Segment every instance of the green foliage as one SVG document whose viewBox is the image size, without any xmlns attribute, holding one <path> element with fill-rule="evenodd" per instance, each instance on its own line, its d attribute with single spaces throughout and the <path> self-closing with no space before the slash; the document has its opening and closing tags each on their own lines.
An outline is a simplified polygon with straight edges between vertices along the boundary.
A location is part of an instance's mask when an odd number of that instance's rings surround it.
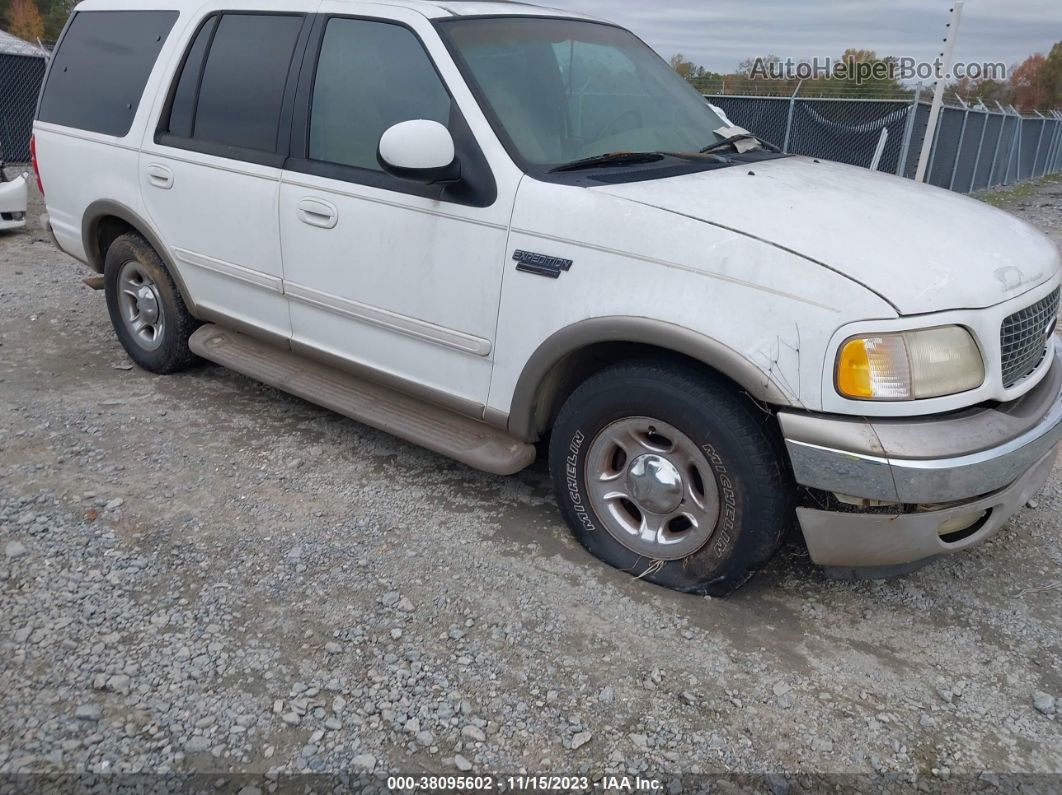
<svg viewBox="0 0 1062 795">
<path fill-rule="evenodd" d="M 905 85 L 893 77 L 890 69 L 897 61 L 891 56 L 879 58 L 874 51 L 849 48 L 837 59 L 851 66 L 845 76 L 819 77 L 804 80 L 764 78 L 763 71 L 782 60 L 774 54 L 742 61 L 734 72 L 723 75 L 712 74 L 678 54 L 671 58 L 671 65 L 703 94 L 790 96 L 799 90 L 799 95 L 809 97 L 892 99 L 912 96 L 913 86 Z M 1062 40 L 1051 48 L 1049 55 L 1034 54 L 1012 70 L 1007 80 L 961 80 L 947 86 L 947 94 L 959 96 L 971 103 L 1014 105 L 1026 111 L 1062 108 Z M 862 77 L 857 79 L 853 71 L 861 66 Z"/>
<path fill-rule="evenodd" d="M 715 78 L 717 80 L 720 76 L 707 70 L 703 67 L 692 62 L 686 59 L 680 52 L 670 57 L 669 62 L 672 68 L 679 74 L 686 79 L 692 81 Z"/>
<path fill-rule="evenodd" d="M 43 40 L 53 42 L 57 39 L 76 0 L 31 0 L 36 7 L 43 22 Z M 12 26 L 10 14 L 12 4 L 11 0 L 0 0 L 0 27 L 9 30 Z"/>
<path fill-rule="evenodd" d="M 804 80 L 794 79 L 779 79 L 764 77 L 763 72 L 782 60 L 776 55 L 771 54 L 760 58 L 750 58 L 742 62 L 734 73 L 723 75 L 706 74 L 689 78 L 702 93 L 711 94 L 789 96 L 798 90 L 804 96 L 855 98 L 894 98 L 910 92 L 892 76 L 895 59 L 891 57 L 879 58 L 874 51 L 848 49 L 837 59 L 848 67 L 843 76 L 819 77 Z M 863 76 L 857 78 L 857 68 Z"/>
<path fill-rule="evenodd" d="M 1045 76 L 1045 82 L 1049 87 L 1051 95 L 1052 108 L 1062 109 L 1062 40 L 1054 44 L 1044 64 Z"/>
<path fill-rule="evenodd" d="M 1011 207 L 1019 201 L 1027 199 L 1038 191 L 1043 186 L 1057 183 L 1062 185 L 1062 175 L 1056 174 L 1047 176 L 1037 180 L 1027 180 L 1014 186 L 997 188 L 981 196 L 982 200 L 998 208 L 1005 209 Z"/>
</svg>

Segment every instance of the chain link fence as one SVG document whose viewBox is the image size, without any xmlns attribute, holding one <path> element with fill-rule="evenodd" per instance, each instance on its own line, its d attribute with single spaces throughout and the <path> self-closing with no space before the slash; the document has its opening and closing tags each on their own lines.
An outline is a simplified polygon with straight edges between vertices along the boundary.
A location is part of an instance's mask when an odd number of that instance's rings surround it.
<svg viewBox="0 0 1062 795">
<path fill-rule="evenodd" d="M 928 127 L 930 105 L 913 95 L 907 99 L 867 99 L 706 95 L 707 101 L 723 109 L 731 121 L 782 147 L 783 151 L 872 168 L 913 179 Z M 1022 115 L 1012 107 L 971 106 L 956 96 L 942 109 L 930 153 L 925 181 L 936 186 L 965 193 L 1062 172 L 1062 113 L 1055 111 Z"/>
<path fill-rule="evenodd" d="M 42 82 L 47 61 L 47 51 L 38 46 L 30 44 L 0 31 L 0 162 L 25 163 L 30 159 L 28 147 L 39 89 Z"/>
</svg>

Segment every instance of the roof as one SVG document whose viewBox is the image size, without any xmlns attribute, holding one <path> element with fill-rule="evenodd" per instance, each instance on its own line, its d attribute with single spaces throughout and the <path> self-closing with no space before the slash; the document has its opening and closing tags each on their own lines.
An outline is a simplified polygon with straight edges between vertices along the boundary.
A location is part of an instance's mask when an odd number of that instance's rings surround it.
<svg viewBox="0 0 1062 795">
<path fill-rule="evenodd" d="M 0 54 L 46 58 L 46 53 L 42 48 L 35 44 L 31 44 L 20 39 L 4 31 L 0 30 Z"/>
<path fill-rule="evenodd" d="M 430 19 L 441 19 L 462 16 L 508 16 L 548 16 L 587 19 L 585 15 L 513 0 L 383 0 L 350 0 L 349 5 L 353 14 L 358 13 L 358 7 L 364 5 L 375 11 L 383 5 L 410 10 Z M 128 9 L 136 7 L 150 8 L 158 0 L 89 0 L 81 0 L 77 8 L 87 11 L 92 10 Z M 263 3 L 262 7 L 268 7 L 274 10 L 288 9 L 312 12 L 319 6 L 319 0 L 280 0 L 279 5 L 273 2 Z M 164 8 L 197 13 L 203 8 L 203 0 L 166 0 Z M 255 7 L 257 0 L 237 0 L 232 6 L 245 9 Z M 31 54 L 41 54 L 37 51 Z"/>
<path fill-rule="evenodd" d="M 409 4 L 414 7 L 422 5 L 431 6 L 449 15 L 456 16 L 495 15 L 508 15 L 557 16 L 578 18 L 582 15 L 568 11 L 512 0 L 454 0 L 450 2 L 446 0 L 438 0 L 434 2 L 430 0 L 422 0 L 418 2 L 414 1 Z"/>
</svg>

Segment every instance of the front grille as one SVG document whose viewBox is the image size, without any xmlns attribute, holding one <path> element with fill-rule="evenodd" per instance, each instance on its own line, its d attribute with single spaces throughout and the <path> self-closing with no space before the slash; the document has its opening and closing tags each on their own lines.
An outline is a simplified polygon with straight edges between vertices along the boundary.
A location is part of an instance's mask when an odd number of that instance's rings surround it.
<svg viewBox="0 0 1062 795">
<path fill-rule="evenodd" d="M 1046 353 L 1046 348 L 1057 318 L 1060 299 L 1060 288 L 1036 303 L 1009 316 L 1003 322 L 1000 333 L 1003 380 L 1005 388 L 1010 388 L 1029 375 L 1040 365 Z"/>
</svg>

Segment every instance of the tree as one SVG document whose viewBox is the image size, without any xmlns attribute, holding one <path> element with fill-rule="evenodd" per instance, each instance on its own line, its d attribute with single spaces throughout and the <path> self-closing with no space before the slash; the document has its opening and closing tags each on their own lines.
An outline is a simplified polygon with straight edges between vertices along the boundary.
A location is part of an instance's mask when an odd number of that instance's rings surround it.
<svg viewBox="0 0 1062 795">
<path fill-rule="evenodd" d="M 781 96 L 789 96 L 799 90 L 799 95 L 843 98 L 888 99 L 910 96 L 911 88 L 898 81 L 898 60 L 892 56 L 880 57 L 873 50 L 848 48 L 834 64 L 833 74 L 815 73 L 826 64 L 794 64 L 789 79 L 779 79 L 781 60 L 775 54 L 741 61 L 734 73 L 721 76 L 710 85 L 703 86 L 705 93 Z M 971 103 L 1014 105 L 1025 111 L 1054 109 L 1062 109 L 1062 40 L 1051 48 L 1049 55 L 1037 54 L 1029 57 L 1019 66 L 1012 68 L 1008 80 L 963 78 L 948 85 L 947 91 Z M 930 89 L 923 85 L 924 100 L 928 101 Z"/>
<path fill-rule="evenodd" d="M 735 72 L 720 79 L 721 90 L 728 94 L 788 96 L 799 90 L 800 95 L 811 96 L 858 98 L 893 98 L 907 91 L 896 78 L 898 71 L 897 60 L 892 56 L 880 57 L 872 50 L 849 48 L 834 62 L 832 75 L 826 71 L 827 62 L 796 63 L 784 62 L 774 54 L 743 60 Z"/>
<path fill-rule="evenodd" d="M 769 53 L 766 57 L 748 58 L 740 63 L 735 74 L 751 78 L 754 71 L 771 70 L 773 65 L 781 63 L 781 57 Z"/>
<path fill-rule="evenodd" d="M 670 65 L 679 75 L 688 80 L 697 76 L 698 69 L 703 72 L 703 69 L 687 59 L 680 53 L 675 53 L 669 60 Z"/>
<path fill-rule="evenodd" d="M 1047 66 L 1047 60 L 1043 54 L 1037 53 L 1028 58 L 1012 72 L 1011 81 L 1014 92 L 1014 104 L 1022 110 L 1027 111 L 1046 108 L 1053 102 L 1053 88 L 1050 82 Z"/>
<path fill-rule="evenodd" d="M 54 41 L 58 38 L 76 0 L 36 0 L 37 5 L 43 19 L 45 33 L 44 37 L 46 41 Z"/>
<path fill-rule="evenodd" d="M 1013 88 L 1009 82 L 986 79 L 975 81 L 968 78 L 964 78 L 955 84 L 948 86 L 948 89 L 969 102 L 980 102 L 992 106 L 998 103 L 1005 106 L 1010 104 L 1014 101 Z"/>
<path fill-rule="evenodd" d="M 875 51 L 866 49 L 848 48 L 842 54 L 839 60 L 845 69 L 842 74 L 819 84 L 825 93 L 836 93 L 843 96 L 864 98 L 885 97 L 892 96 L 904 89 L 897 79 L 898 62 L 894 56 L 879 57 Z"/>
<path fill-rule="evenodd" d="M 53 42 L 57 40 L 76 0 L 34 0 L 30 0 L 36 7 L 38 13 L 43 23 L 43 35 L 39 37 L 46 42 Z M 12 6 L 16 0 L 0 0 L 0 27 L 12 31 L 15 25 L 12 15 Z M 37 41 L 35 36 L 32 41 Z"/>
<path fill-rule="evenodd" d="M 669 59 L 670 66 L 681 76 L 692 84 L 698 90 L 704 93 L 716 90 L 714 86 L 722 77 L 685 58 L 681 53 L 677 53 Z"/>
<path fill-rule="evenodd" d="M 967 78 L 949 84 L 946 90 L 970 102 L 980 101 L 992 106 L 997 102 L 1005 106 L 1013 104 L 1024 111 L 1043 110 L 1054 108 L 1062 109 L 1062 41 L 1054 45 L 1046 58 L 1041 54 L 1030 56 L 1019 66 L 1012 69 L 1009 79 L 1003 81 L 990 79 L 974 80 Z"/>
<path fill-rule="evenodd" d="M 34 0 L 11 0 L 7 15 L 9 31 L 13 35 L 29 42 L 35 42 L 44 37 L 44 26 L 42 18 Z"/>
<path fill-rule="evenodd" d="M 792 92 L 798 82 L 782 79 L 780 66 L 781 58 L 773 53 L 765 56 L 747 58 L 741 62 L 734 73 L 720 76 L 718 80 L 720 92 L 728 94 L 767 95 L 781 95 Z"/>
<path fill-rule="evenodd" d="M 1062 110 L 1062 40 L 1053 45 L 1044 65 L 1045 75 L 1045 81 L 1049 87 L 1050 95 L 1050 107 Z"/>
</svg>

